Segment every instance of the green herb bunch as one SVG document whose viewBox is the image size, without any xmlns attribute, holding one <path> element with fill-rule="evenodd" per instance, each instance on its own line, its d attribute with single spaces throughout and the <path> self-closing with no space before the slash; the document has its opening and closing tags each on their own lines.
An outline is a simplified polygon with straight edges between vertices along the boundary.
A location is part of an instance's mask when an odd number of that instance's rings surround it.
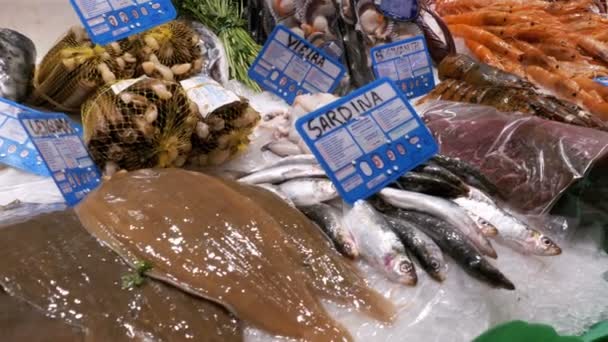
<svg viewBox="0 0 608 342">
<path fill-rule="evenodd" d="M 150 263 L 146 261 L 138 261 L 135 266 L 133 271 L 121 277 L 122 287 L 124 289 L 129 289 L 141 286 L 143 283 L 145 278 L 144 277 L 145 272 L 149 271 L 153 267 Z"/>
<path fill-rule="evenodd" d="M 230 77 L 238 80 L 255 90 L 259 90 L 259 86 L 247 76 L 248 69 L 253 62 L 260 51 L 261 47 L 256 43 L 247 30 L 247 23 L 243 16 L 243 6 L 240 1 L 228 0 L 176 0 L 175 3 L 180 10 L 181 14 L 191 17 L 208 27 L 216 33 L 222 42 L 226 51 L 230 70 Z"/>
</svg>

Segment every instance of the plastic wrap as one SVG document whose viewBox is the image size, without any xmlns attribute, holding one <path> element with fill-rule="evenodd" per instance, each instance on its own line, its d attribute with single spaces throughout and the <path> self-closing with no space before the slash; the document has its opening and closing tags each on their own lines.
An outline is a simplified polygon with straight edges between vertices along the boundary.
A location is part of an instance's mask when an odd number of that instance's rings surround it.
<svg viewBox="0 0 608 342">
<path fill-rule="evenodd" d="M 19 102 L 25 99 L 31 89 L 35 66 L 36 54 L 35 44 L 27 37 L 15 31 L 8 29 L 0 29 L 0 98 L 5 98 L 14 101 Z"/>
<path fill-rule="evenodd" d="M 228 61 L 224 47 L 218 36 L 207 27 L 200 23 L 195 21 L 190 21 L 189 23 L 199 36 L 199 44 L 203 57 L 202 73 L 208 75 L 222 84 L 226 84 L 229 80 L 229 66 Z"/>
<path fill-rule="evenodd" d="M 608 134 L 600 131 L 549 121 L 535 117 L 523 116 L 512 113 L 501 113 L 490 107 L 446 102 L 432 102 L 418 110 L 435 136 L 443 154 L 460 158 L 476 166 L 503 191 L 512 206 L 527 213 L 540 213 L 548 211 L 564 191 L 583 178 L 598 161 L 605 159 L 608 143 Z"/>
</svg>

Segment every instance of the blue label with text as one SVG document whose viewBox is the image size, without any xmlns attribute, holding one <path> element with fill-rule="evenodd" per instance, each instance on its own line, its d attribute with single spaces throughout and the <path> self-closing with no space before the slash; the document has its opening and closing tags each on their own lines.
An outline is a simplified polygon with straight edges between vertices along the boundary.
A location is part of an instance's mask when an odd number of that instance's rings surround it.
<svg viewBox="0 0 608 342">
<path fill-rule="evenodd" d="M 5 99 L 0 98 L 0 163 L 28 172 L 43 176 L 50 176 L 49 172 L 27 134 L 18 119 L 19 113 L 32 112 L 37 112 L 37 111 Z M 72 123 L 82 137 L 82 126 L 73 122 Z"/>
<path fill-rule="evenodd" d="M 419 5 L 417 0 L 375 0 L 374 2 L 375 4 L 385 16 L 395 20 L 402 21 L 409 21 L 414 20 L 418 17 L 419 13 Z"/>
<path fill-rule="evenodd" d="M 89 154 L 79 134 L 74 128 L 71 121 L 65 114 L 57 113 L 23 113 L 18 116 L 21 123 L 33 143 L 68 205 L 73 206 L 80 202 L 86 195 L 97 187 L 101 181 L 101 174 Z"/>
<path fill-rule="evenodd" d="M 250 78 L 254 80 L 264 89 L 274 93 L 290 104 L 294 102 L 296 96 L 309 93 L 332 93 L 339 84 L 345 73 L 344 66 L 322 50 L 314 46 L 304 39 L 280 24 L 274 29 L 260 53 L 250 68 L 248 73 Z"/>
<path fill-rule="evenodd" d="M 175 8 L 170 0 L 70 0 L 72 5 L 93 42 L 100 45 L 107 45 L 107 44 L 147 30 L 154 27 L 175 19 L 177 15 Z"/>
<path fill-rule="evenodd" d="M 411 38 L 371 48 L 372 68 L 376 78 L 387 77 L 394 81 L 402 92 L 409 98 L 417 97 L 425 94 L 432 90 L 435 86 L 435 82 L 432 69 L 431 59 L 424 39 L 421 35 Z"/>
<path fill-rule="evenodd" d="M 306 115 L 296 121 L 297 130 L 336 187 L 343 199 L 351 204 L 360 199 L 364 199 L 376 193 L 402 175 L 430 158 L 438 152 L 438 147 L 432 135 L 403 94 L 389 78 L 382 78 L 320 109 Z"/>
<path fill-rule="evenodd" d="M 603 76 L 605 77 L 600 77 L 594 78 L 594 81 L 598 83 L 599 83 L 604 86 L 608 86 L 608 76 Z"/>
</svg>

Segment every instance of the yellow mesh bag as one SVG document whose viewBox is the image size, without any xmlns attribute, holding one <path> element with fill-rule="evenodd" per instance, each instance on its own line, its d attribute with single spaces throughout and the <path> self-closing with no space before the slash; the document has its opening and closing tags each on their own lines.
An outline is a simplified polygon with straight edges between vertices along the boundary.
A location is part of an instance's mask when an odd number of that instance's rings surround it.
<svg viewBox="0 0 608 342">
<path fill-rule="evenodd" d="M 134 170 L 142 168 L 161 167 L 180 167 L 185 163 L 192 148 L 191 139 L 199 117 L 197 107 L 190 102 L 183 88 L 177 83 L 149 78 L 141 78 L 137 80 L 122 81 L 112 86 L 105 86 L 83 106 L 82 117 L 84 129 L 84 140 L 94 160 L 105 172 L 110 174 L 119 169 Z"/>
<path fill-rule="evenodd" d="M 133 77 L 137 65 L 135 56 L 129 52 L 131 43 L 126 40 L 112 43 L 104 47 L 92 43 L 83 27 L 72 27 L 46 55 L 37 69 L 34 81 L 35 90 L 29 101 L 30 105 L 68 112 L 79 112 L 81 104 L 102 85 L 109 84 L 121 79 L 127 79 Z"/>
<path fill-rule="evenodd" d="M 182 80 L 202 72 L 204 59 L 202 53 L 202 49 L 200 37 L 192 27 L 185 21 L 173 21 L 168 23 L 154 28 L 139 35 L 128 38 L 133 45 L 135 53 L 139 62 L 137 73 L 138 76 L 144 74 L 148 76 L 163 79 L 169 81 Z"/>
</svg>

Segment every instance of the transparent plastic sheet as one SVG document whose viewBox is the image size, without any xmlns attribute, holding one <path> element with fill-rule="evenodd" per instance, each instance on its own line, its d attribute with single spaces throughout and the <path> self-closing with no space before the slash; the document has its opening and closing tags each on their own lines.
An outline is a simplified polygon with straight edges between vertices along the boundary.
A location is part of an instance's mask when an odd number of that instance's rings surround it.
<svg viewBox="0 0 608 342">
<path fill-rule="evenodd" d="M 441 152 L 446 155 L 460 158 L 479 168 L 506 196 L 513 207 L 526 213 L 536 214 L 549 211 L 563 192 L 585 176 L 597 162 L 598 168 L 603 164 L 598 162 L 605 159 L 608 146 L 608 134 L 599 131 L 512 113 L 501 113 L 490 107 L 437 101 L 429 103 L 419 108 L 419 112 L 424 118 L 441 147 Z"/>
<path fill-rule="evenodd" d="M 34 43 L 27 37 L 15 31 L 8 29 L 0 29 L 0 98 L 5 98 L 14 101 L 19 102 L 25 99 L 31 89 L 35 66 L 36 56 L 36 49 Z"/>
<path fill-rule="evenodd" d="M 229 81 L 229 68 L 228 61 L 224 47 L 218 36 L 207 27 L 200 23 L 195 21 L 189 21 L 190 26 L 194 29 L 199 36 L 198 45 L 200 47 L 203 58 L 202 74 L 208 75 L 217 81 L 224 85 Z"/>
</svg>

